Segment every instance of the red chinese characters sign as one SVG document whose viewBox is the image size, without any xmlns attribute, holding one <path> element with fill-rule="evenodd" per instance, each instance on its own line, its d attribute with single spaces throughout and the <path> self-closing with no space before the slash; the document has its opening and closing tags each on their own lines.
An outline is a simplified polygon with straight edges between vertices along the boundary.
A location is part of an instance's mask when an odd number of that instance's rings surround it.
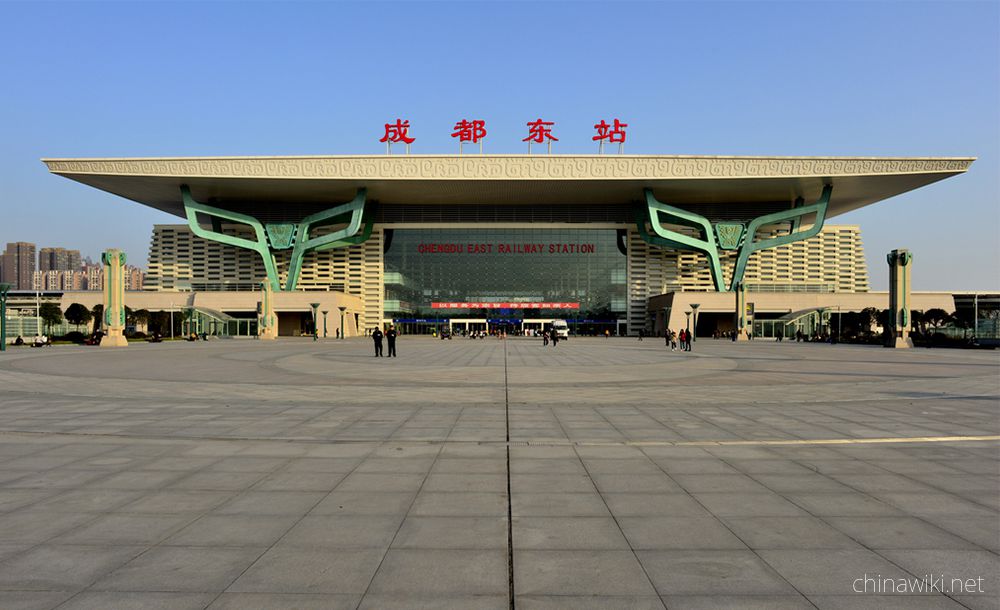
<svg viewBox="0 0 1000 610">
<path fill-rule="evenodd" d="M 486 136 L 485 120 L 477 119 L 461 119 L 454 124 L 450 137 L 459 139 L 461 153 L 463 143 L 479 144 L 482 154 L 482 143 Z M 602 153 L 604 142 L 617 143 L 622 154 L 628 125 L 616 117 L 610 124 L 602 118 L 594 127 L 596 134 L 592 137 L 592 141 L 598 141 Z M 558 142 L 559 138 L 555 137 L 553 127 L 556 122 L 539 119 L 526 123 L 529 135 L 521 140 L 528 143 L 528 152 L 531 153 L 531 144 L 547 144 L 549 153 L 551 153 L 552 142 Z M 388 154 L 391 154 L 391 143 L 405 143 L 409 154 L 409 146 L 416 139 L 409 135 L 410 121 L 397 118 L 395 123 L 384 123 L 384 136 L 378 141 L 386 144 Z"/>
<path fill-rule="evenodd" d="M 410 124 L 408 120 L 397 119 L 395 124 L 385 123 L 385 134 L 379 141 L 385 143 L 392 143 L 401 142 L 409 144 L 416 140 L 408 135 Z"/>
<path fill-rule="evenodd" d="M 466 142 L 477 143 L 485 137 L 487 133 L 485 126 L 485 121 L 481 120 L 474 120 L 470 121 L 463 119 L 456 123 L 454 127 L 455 131 L 451 135 L 451 137 L 458 137 L 460 142 Z"/>
<path fill-rule="evenodd" d="M 436 309 L 548 309 L 580 310 L 580 304 L 577 302 L 431 302 L 431 308 Z"/>
<path fill-rule="evenodd" d="M 528 142 L 544 143 L 546 140 L 559 141 L 552 134 L 552 130 L 550 126 L 554 126 L 554 122 L 548 121 L 544 121 L 540 118 L 535 121 L 527 123 L 529 135 L 521 141 Z"/>
<path fill-rule="evenodd" d="M 613 125 L 609 125 L 602 119 L 600 123 L 593 125 L 598 134 L 592 137 L 592 141 L 601 141 L 605 140 L 611 143 L 624 143 L 626 139 L 626 133 L 624 129 L 628 124 L 622 123 L 617 118 L 613 120 Z"/>
</svg>

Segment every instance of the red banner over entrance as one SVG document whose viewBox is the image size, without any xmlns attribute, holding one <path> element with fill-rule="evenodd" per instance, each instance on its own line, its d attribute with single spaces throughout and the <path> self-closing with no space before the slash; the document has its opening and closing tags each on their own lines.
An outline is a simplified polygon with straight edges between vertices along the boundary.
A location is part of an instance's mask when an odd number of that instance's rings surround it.
<svg viewBox="0 0 1000 610">
<path fill-rule="evenodd" d="M 581 305 L 577 302 L 432 302 L 431 307 L 435 309 L 561 309 L 578 310 Z"/>
</svg>

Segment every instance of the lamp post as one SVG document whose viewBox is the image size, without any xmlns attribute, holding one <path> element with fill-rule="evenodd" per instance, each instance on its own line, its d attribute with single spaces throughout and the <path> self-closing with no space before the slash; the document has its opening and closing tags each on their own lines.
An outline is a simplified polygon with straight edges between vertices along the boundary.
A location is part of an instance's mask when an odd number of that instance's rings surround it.
<svg viewBox="0 0 1000 610">
<path fill-rule="evenodd" d="M 694 321 L 694 327 L 695 329 L 693 334 L 691 334 L 691 340 L 696 342 L 698 319 L 698 309 L 701 305 L 697 303 L 693 303 L 690 305 L 693 311 Z"/>
<path fill-rule="evenodd" d="M 171 300 L 170 307 L 170 337 L 172 341 L 174 338 L 174 305 Z"/>
<path fill-rule="evenodd" d="M 973 335 L 973 340 L 976 341 L 978 340 L 978 292 L 974 294 L 974 304 Z"/>
<path fill-rule="evenodd" d="M 6 351 L 6 305 L 8 292 L 12 285 L 9 283 L 0 283 L 0 352 Z"/>
<path fill-rule="evenodd" d="M 313 331 L 313 337 L 314 341 L 318 341 L 318 329 L 317 324 L 318 316 L 317 314 L 320 303 L 309 303 L 312 309 Z"/>
<path fill-rule="evenodd" d="M 328 310 L 323 310 L 321 313 L 323 314 L 324 330 L 324 338 L 327 338 L 327 318 Z"/>
<path fill-rule="evenodd" d="M 345 335 L 344 318 L 347 307 L 342 305 L 343 306 L 338 306 L 340 313 L 340 338 L 341 340 L 345 339 Z"/>
<path fill-rule="evenodd" d="M 686 318 L 686 330 L 689 337 L 690 335 L 690 326 L 692 311 L 687 311 L 685 312 Z"/>
</svg>

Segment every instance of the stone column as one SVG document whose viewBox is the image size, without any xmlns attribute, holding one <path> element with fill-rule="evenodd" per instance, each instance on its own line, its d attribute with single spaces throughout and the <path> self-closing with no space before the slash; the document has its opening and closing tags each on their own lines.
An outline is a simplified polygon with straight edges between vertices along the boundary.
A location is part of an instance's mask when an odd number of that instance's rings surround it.
<svg viewBox="0 0 1000 610">
<path fill-rule="evenodd" d="M 104 288 L 104 321 L 105 333 L 100 343 L 100 347 L 121 347 L 129 345 L 124 335 L 125 319 L 124 286 L 124 265 L 126 261 L 126 254 L 118 249 L 109 249 L 102 254 L 102 261 L 104 265 L 104 274 L 103 278 Z"/>
<path fill-rule="evenodd" d="M 736 303 L 735 319 L 736 341 L 744 341 L 748 340 L 746 333 L 750 323 L 747 316 L 746 295 L 744 284 L 740 282 L 734 291 Z"/>
<path fill-rule="evenodd" d="M 906 249 L 897 249 L 890 252 L 887 256 L 890 274 L 889 283 L 889 297 L 890 325 L 887 329 L 888 335 L 886 347 L 899 348 L 910 348 L 914 346 L 909 334 L 909 329 L 911 324 L 910 301 L 910 280 L 913 255 Z"/>
<path fill-rule="evenodd" d="M 264 340 L 273 340 L 277 338 L 278 334 L 278 330 L 277 319 L 274 311 L 273 298 L 273 289 L 270 281 L 266 281 L 261 283 L 261 305 L 258 320 L 258 338 Z"/>
</svg>

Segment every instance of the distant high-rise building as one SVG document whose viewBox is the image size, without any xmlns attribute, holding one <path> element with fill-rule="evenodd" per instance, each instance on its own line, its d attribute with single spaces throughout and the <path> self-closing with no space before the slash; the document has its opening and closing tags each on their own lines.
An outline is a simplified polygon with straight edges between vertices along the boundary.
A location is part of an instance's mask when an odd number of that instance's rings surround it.
<svg viewBox="0 0 1000 610">
<path fill-rule="evenodd" d="M 50 271 L 45 274 L 44 290 L 49 291 L 57 291 L 61 290 L 62 282 L 62 277 L 65 272 L 61 271 Z"/>
<path fill-rule="evenodd" d="M 79 291 L 86 290 L 86 286 L 87 276 L 85 271 L 79 270 L 67 271 L 62 273 L 62 291 Z"/>
<path fill-rule="evenodd" d="M 132 291 L 143 290 L 144 273 L 143 270 L 137 267 L 129 265 L 124 266 L 124 276 L 125 290 Z"/>
<path fill-rule="evenodd" d="M 39 252 L 39 262 L 38 269 L 42 271 L 75 271 L 80 269 L 81 262 L 81 258 L 79 250 L 69 250 L 62 248 L 42 248 Z"/>
<path fill-rule="evenodd" d="M 3 276 L 5 282 L 12 284 L 15 290 L 32 290 L 32 286 L 36 267 L 36 244 L 25 242 L 15 242 L 6 244 L 6 250 L 3 257 Z"/>
<path fill-rule="evenodd" d="M 86 281 L 86 290 L 103 290 L 103 267 L 99 265 L 88 265 L 84 270 Z"/>
</svg>

